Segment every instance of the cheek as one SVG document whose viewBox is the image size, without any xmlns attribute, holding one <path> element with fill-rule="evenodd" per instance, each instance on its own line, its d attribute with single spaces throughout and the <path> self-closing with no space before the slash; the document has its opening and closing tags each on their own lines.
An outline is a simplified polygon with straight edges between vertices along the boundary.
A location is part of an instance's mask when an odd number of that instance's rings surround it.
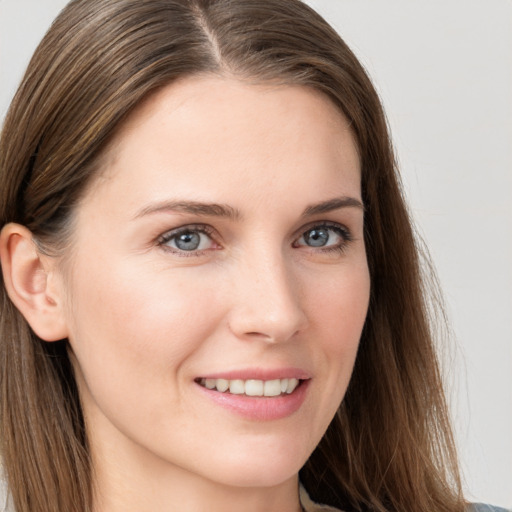
<svg viewBox="0 0 512 512">
<path fill-rule="evenodd" d="M 350 378 L 356 357 L 360 339 L 368 308 L 370 291 L 370 284 L 369 273 L 365 264 L 358 267 L 352 267 L 340 275 L 339 279 L 333 278 L 324 284 L 320 292 L 311 294 L 310 299 L 311 317 L 314 323 L 312 329 L 316 334 L 312 352 L 322 359 L 321 365 L 325 372 L 326 385 L 331 389 L 333 401 L 341 401 Z"/>
<path fill-rule="evenodd" d="M 358 342 L 368 309 L 370 289 L 369 273 L 366 265 L 341 269 L 340 274 L 331 276 L 323 282 L 321 287 L 314 287 L 312 283 L 308 286 L 311 291 L 308 298 L 308 302 L 312 311 L 312 315 L 318 328 L 324 330 L 329 341 L 329 345 L 331 349 L 343 351 L 345 344 L 350 345 Z M 345 339 L 346 343 L 340 342 Z"/>
<path fill-rule="evenodd" d="M 70 341 L 83 372 L 91 374 L 91 381 L 101 374 L 132 382 L 137 376 L 149 387 L 152 375 L 170 379 L 172 374 L 169 370 L 179 368 L 209 334 L 216 321 L 216 311 L 211 307 L 215 302 L 212 291 L 201 285 L 201 279 L 191 280 L 190 274 L 168 276 L 165 271 L 152 272 L 126 261 L 126 265 L 119 264 L 96 268 L 90 268 L 88 273 L 76 272 L 71 294 L 71 310 L 68 318 L 72 325 Z"/>
<path fill-rule="evenodd" d="M 302 292 L 308 312 L 309 322 L 309 332 L 306 336 L 308 351 L 308 358 L 315 370 L 312 400 L 307 403 L 306 414 L 311 423 L 309 430 L 312 451 L 327 429 L 343 399 L 351 377 L 368 308 L 370 284 L 368 269 L 365 262 L 360 265 L 353 264 L 339 267 L 336 271 L 314 276 L 314 279 L 304 278 Z"/>
<path fill-rule="evenodd" d="M 217 323 L 218 312 L 211 307 L 215 301 L 200 279 L 192 281 L 190 276 L 166 275 L 164 271 L 150 272 L 127 262 L 126 265 L 104 265 L 113 271 L 106 273 L 103 268 L 93 269 L 87 274 L 76 272 L 73 287 L 73 306 L 70 314 L 73 327 L 70 341 L 84 411 L 92 425 L 103 425 L 106 418 L 129 437 L 144 436 L 146 431 L 168 431 L 169 418 L 166 411 L 183 409 L 182 393 L 190 373 L 190 366 L 202 344 L 211 334 Z"/>
</svg>

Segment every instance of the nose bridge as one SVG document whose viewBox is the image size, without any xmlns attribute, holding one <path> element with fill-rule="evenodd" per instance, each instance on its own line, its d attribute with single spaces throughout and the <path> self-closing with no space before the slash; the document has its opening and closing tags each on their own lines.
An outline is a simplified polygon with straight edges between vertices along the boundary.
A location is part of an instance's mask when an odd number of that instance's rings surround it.
<svg viewBox="0 0 512 512">
<path fill-rule="evenodd" d="M 300 284 L 293 270 L 292 260 L 287 259 L 283 251 L 276 247 L 271 249 L 260 247 L 260 250 L 255 251 L 240 261 L 237 269 L 235 301 L 231 325 L 232 330 L 239 336 L 260 336 L 271 342 L 286 341 L 305 326 L 306 317 L 300 297 Z"/>
</svg>

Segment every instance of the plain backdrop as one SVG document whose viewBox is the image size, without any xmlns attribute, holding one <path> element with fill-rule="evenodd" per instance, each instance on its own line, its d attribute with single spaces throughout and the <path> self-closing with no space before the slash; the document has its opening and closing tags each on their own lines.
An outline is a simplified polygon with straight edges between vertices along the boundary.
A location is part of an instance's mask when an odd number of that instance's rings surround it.
<svg viewBox="0 0 512 512">
<path fill-rule="evenodd" d="M 373 78 L 386 108 L 403 176 L 404 184 L 419 231 L 427 243 L 439 274 L 454 335 L 455 350 L 447 350 L 452 356 L 445 362 L 448 390 L 469 499 L 512 507 L 512 2 L 508 0 L 309 0 L 311 4 L 334 26 L 361 60 Z M 2 119 L 31 54 L 54 17 L 65 4 L 66 0 L 0 0 L 0 115 Z"/>
</svg>

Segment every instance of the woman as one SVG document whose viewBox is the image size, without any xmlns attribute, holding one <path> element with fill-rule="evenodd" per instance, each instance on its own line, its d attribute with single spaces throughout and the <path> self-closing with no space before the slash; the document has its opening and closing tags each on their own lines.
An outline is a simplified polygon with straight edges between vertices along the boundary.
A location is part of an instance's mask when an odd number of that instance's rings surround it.
<svg viewBox="0 0 512 512">
<path fill-rule="evenodd" d="M 345 510 L 410 511 L 462 511 L 465 507 L 429 323 L 430 313 L 419 270 L 418 253 L 399 185 L 383 112 L 373 86 L 351 52 L 326 22 L 299 1 L 76 0 L 64 10 L 38 48 L 6 118 L 0 144 L 2 303 L 1 435 L 3 464 L 16 511 L 245 510 L 313 511 L 312 500 Z"/>
</svg>

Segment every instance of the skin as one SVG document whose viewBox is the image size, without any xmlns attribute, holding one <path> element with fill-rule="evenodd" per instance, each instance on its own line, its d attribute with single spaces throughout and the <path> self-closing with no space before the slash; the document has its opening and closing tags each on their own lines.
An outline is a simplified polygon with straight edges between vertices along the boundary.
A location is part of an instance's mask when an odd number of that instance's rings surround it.
<svg viewBox="0 0 512 512">
<path fill-rule="evenodd" d="M 123 125 L 104 158 L 103 168 L 77 208 L 73 245 L 68 262 L 49 269 L 57 299 L 63 303 L 62 321 L 69 339 L 89 435 L 95 475 L 95 510 L 103 512 L 160 511 L 263 511 L 296 512 L 300 510 L 297 493 L 298 472 L 323 435 L 344 396 L 351 374 L 368 305 L 370 284 L 363 235 L 359 158 L 347 121 L 325 96 L 303 87 L 250 85 L 231 79 L 208 76 L 190 78 L 168 86 L 146 100 Z M 197 377 L 236 370 L 271 370 L 293 367 L 308 374 L 308 385 L 303 405 L 289 416 L 273 420 L 253 420 L 220 406 L 205 395 L 196 381 Z M 198 250 L 180 252 L 175 239 L 161 238 L 179 227 L 207 227 Z M 166 203 L 186 201 L 222 204 L 237 214 L 232 217 L 182 211 Z M 353 205 L 304 215 L 306 208 L 338 198 L 351 198 Z M 309 246 L 312 227 L 325 230 L 326 246 Z"/>
</svg>

